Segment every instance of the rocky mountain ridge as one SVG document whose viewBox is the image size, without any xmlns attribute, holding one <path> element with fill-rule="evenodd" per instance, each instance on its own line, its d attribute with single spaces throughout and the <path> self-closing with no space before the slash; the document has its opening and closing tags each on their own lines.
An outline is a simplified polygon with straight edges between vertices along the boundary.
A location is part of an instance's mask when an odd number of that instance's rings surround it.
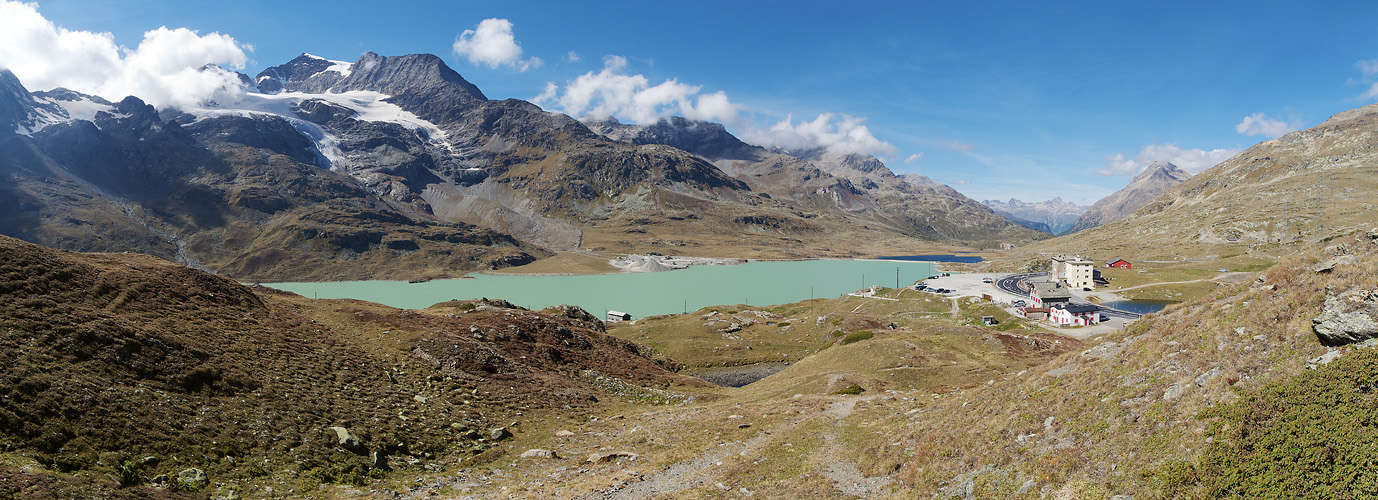
<svg viewBox="0 0 1378 500">
<path fill-rule="evenodd" d="M 1056 235 L 1061 234 L 1071 229 L 1075 223 L 1089 208 L 1064 201 L 1059 196 L 1051 200 L 1029 203 L 1011 197 L 1008 201 L 994 200 L 985 200 L 981 202 L 989 207 L 998 214 L 1024 226 Z"/>
<path fill-rule="evenodd" d="M 442 275 L 458 270 L 503 267 L 532 261 L 544 251 L 500 233 L 442 219 L 369 192 L 351 178 L 318 166 L 320 151 L 289 122 L 278 118 L 227 116 L 197 122 L 180 113 L 160 113 L 133 96 L 115 104 L 66 90 L 31 94 L 20 86 L 8 103 L 36 103 L 25 114 L 30 123 L 0 140 L 0 172 L 9 182 L 0 187 L 0 233 L 59 248 L 93 251 L 136 251 L 253 280 L 326 279 Z"/>
<path fill-rule="evenodd" d="M 589 123 L 590 128 L 610 138 L 635 144 L 661 144 L 677 147 L 710 161 L 724 171 L 748 183 L 753 190 L 769 194 L 774 199 L 786 199 L 820 210 L 838 211 L 864 224 L 881 226 L 908 236 L 959 244 L 980 241 L 1026 241 L 1039 235 L 1019 228 L 949 187 L 917 175 L 897 176 L 877 158 L 869 155 L 833 152 L 823 148 L 794 151 L 774 150 L 745 143 L 731 134 L 720 124 L 670 117 L 645 126 L 624 124 L 612 119 Z"/>
<path fill-rule="evenodd" d="M 657 139 L 626 142 L 599 135 L 577 120 L 516 99 L 493 101 L 434 55 L 387 56 L 366 53 L 354 62 L 331 61 L 305 54 L 259 73 L 245 94 L 183 109 L 155 110 L 134 98 L 113 104 L 65 90 L 29 94 L 11 74 L 5 79 L 0 108 L 12 141 L 8 170 L 19 179 L 0 208 L 0 232 L 63 248 L 146 252 L 250 279 L 307 279 L 381 276 L 405 268 L 409 275 L 441 275 L 526 262 L 551 250 L 590 249 L 614 252 L 670 251 L 742 256 L 855 256 L 891 253 L 893 248 L 929 244 L 993 246 L 1038 238 L 944 186 L 907 183 L 874 158 L 814 151 L 805 159 L 746 145 L 715 124 L 668 122 Z M 437 235 L 441 226 L 471 235 Z M 362 266 L 334 266 L 362 256 Z M 45 183 L 51 173 L 70 182 Z M 473 247 L 445 249 L 453 241 Z"/>
<path fill-rule="evenodd" d="M 1117 221 L 1123 219 L 1161 194 L 1191 178 L 1191 175 L 1170 162 L 1154 162 L 1135 176 L 1127 186 L 1091 205 L 1071 227 L 1068 232 L 1075 232 Z"/>
</svg>

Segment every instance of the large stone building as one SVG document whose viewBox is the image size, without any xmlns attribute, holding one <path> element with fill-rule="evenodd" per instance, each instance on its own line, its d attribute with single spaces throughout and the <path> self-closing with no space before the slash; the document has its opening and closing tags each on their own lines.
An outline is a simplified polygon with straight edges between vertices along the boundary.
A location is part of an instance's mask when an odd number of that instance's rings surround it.
<svg viewBox="0 0 1378 500">
<path fill-rule="evenodd" d="M 1095 262 L 1081 256 L 1070 256 L 1060 255 L 1052 258 L 1051 276 L 1054 280 L 1063 282 L 1073 288 L 1095 288 L 1094 273 Z"/>
</svg>

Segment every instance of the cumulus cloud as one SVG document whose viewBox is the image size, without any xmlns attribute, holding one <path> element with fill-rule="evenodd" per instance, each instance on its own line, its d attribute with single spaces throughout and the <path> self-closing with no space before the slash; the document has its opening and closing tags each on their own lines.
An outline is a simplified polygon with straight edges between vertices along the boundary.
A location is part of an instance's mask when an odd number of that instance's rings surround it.
<svg viewBox="0 0 1378 500">
<path fill-rule="evenodd" d="M 1302 128 L 1302 122 L 1298 120 L 1287 122 L 1266 117 L 1262 112 L 1243 117 L 1243 121 L 1235 126 L 1238 133 L 1251 136 L 1256 135 L 1262 135 L 1271 138 L 1276 138 Z"/>
<path fill-rule="evenodd" d="M 1106 168 L 1097 170 L 1098 174 L 1103 176 L 1120 175 L 1134 175 L 1155 162 L 1169 162 L 1194 175 L 1212 167 L 1238 154 L 1242 150 L 1236 149 L 1218 149 L 1207 151 L 1199 149 L 1183 149 L 1171 143 L 1146 146 L 1131 159 L 1121 153 L 1106 157 Z"/>
<path fill-rule="evenodd" d="M 879 156 L 894 156 L 899 151 L 894 146 L 878 139 L 862 123 L 864 119 L 841 114 L 835 121 L 835 114 L 824 112 L 811 121 L 794 124 L 790 116 L 766 130 L 752 128 L 741 134 L 742 139 L 753 144 L 790 150 L 812 149 L 821 147 L 835 153 L 845 153 L 868 154 Z"/>
<path fill-rule="evenodd" d="M 4 0 L 0 4 L 0 66 L 11 70 L 30 90 L 46 90 L 63 87 L 116 101 L 132 94 L 155 106 L 193 106 L 212 99 L 232 98 L 243 90 L 237 75 L 224 67 L 236 70 L 244 68 L 249 47 L 229 36 L 216 33 L 201 35 L 185 28 L 170 29 L 162 27 L 144 33 L 144 38 L 136 48 L 131 49 L 117 45 L 112 34 L 69 30 L 56 26 L 38 12 L 37 5 Z"/>
<path fill-rule="evenodd" d="M 544 61 L 536 57 L 522 59 L 523 50 L 516 41 L 512 31 L 513 25 L 508 19 L 491 18 L 483 20 L 474 30 L 466 30 L 459 35 L 452 47 L 455 54 L 467 58 L 469 62 L 475 65 L 484 65 L 494 69 L 503 66 L 509 67 L 521 72 L 540 67 Z"/>
<path fill-rule="evenodd" d="M 702 87 L 681 82 L 672 78 L 653 86 L 645 75 L 630 73 L 626 57 L 606 56 L 601 71 L 585 73 L 562 86 L 551 81 L 532 101 L 544 107 L 587 120 L 602 120 L 611 117 L 637 124 L 651 124 L 669 116 L 676 115 L 695 120 L 720 122 L 739 131 L 737 135 L 746 142 L 762 146 L 794 150 L 825 148 L 830 152 L 871 154 L 879 156 L 895 156 L 898 151 L 895 147 L 876 138 L 863 123 L 861 118 L 829 113 L 820 114 L 812 121 L 794 123 L 792 115 L 767 128 L 756 126 L 743 116 L 741 106 L 729 99 L 725 92 L 702 93 Z"/>
<path fill-rule="evenodd" d="M 739 106 L 729 100 L 725 93 L 700 94 L 701 87 L 687 84 L 671 79 L 652 86 L 644 75 L 627 73 L 627 59 L 619 56 L 606 56 L 602 70 L 597 73 L 589 72 L 569 82 L 562 88 L 553 82 L 547 83 L 546 90 L 532 101 L 538 104 L 577 117 L 598 120 L 615 117 L 639 124 L 651 124 L 664 117 L 677 114 L 690 119 L 721 122 L 729 124 L 737 122 Z"/>
<path fill-rule="evenodd" d="M 915 153 L 910 155 L 904 159 L 904 163 L 911 163 L 919 161 L 924 157 L 924 153 L 920 152 L 921 153 Z"/>
<path fill-rule="evenodd" d="M 578 62 L 582 61 L 582 57 L 578 53 L 574 51 L 569 51 L 567 54 L 567 60 L 570 62 Z"/>
</svg>

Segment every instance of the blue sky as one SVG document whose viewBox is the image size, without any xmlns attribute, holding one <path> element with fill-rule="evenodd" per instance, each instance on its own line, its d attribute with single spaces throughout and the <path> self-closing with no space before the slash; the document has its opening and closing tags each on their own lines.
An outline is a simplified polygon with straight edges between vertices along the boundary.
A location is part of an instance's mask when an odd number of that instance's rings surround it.
<svg viewBox="0 0 1378 500">
<path fill-rule="evenodd" d="M 723 122 L 743 139 L 785 147 L 824 146 L 875 153 L 897 173 L 921 173 L 975 198 L 1064 199 L 1086 205 L 1126 184 L 1132 174 L 1153 160 L 1169 159 L 1196 172 L 1256 143 L 1293 129 L 1315 126 L 1337 112 L 1378 101 L 1378 2 L 1329 2 L 1319 6 L 1297 2 L 767 2 L 394 2 L 291 2 L 39 1 L 36 12 L 56 27 L 75 32 L 109 33 L 115 44 L 134 53 L 148 31 L 163 27 L 226 35 L 243 50 L 243 59 L 207 48 L 222 63 L 252 75 L 304 52 L 351 62 L 366 50 L 382 54 L 435 53 L 491 97 L 536 100 L 545 108 L 582 114 L 610 112 L 626 122 L 685 112 Z"/>
</svg>

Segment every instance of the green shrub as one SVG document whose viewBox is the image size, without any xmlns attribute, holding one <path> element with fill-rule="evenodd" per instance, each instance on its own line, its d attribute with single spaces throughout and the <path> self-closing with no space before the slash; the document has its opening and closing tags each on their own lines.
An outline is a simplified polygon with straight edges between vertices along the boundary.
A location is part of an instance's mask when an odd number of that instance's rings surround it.
<svg viewBox="0 0 1378 500">
<path fill-rule="evenodd" d="M 838 395 L 859 395 L 866 390 L 857 384 L 852 384 L 844 388 L 834 392 L 831 394 Z"/>
<path fill-rule="evenodd" d="M 1239 401 L 1204 412 L 1202 417 L 1213 421 L 1208 435 L 1214 439 L 1195 462 L 1168 463 L 1154 474 L 1169 497 L 1238 498 L 1372 498 L 1378 489 L 1378 428 L 1378 351 L 1367 349 L 1348 352 L 1333 363 L 1240 393 Z"/>
<path fill-rule="evenodd" d="M 848 335 L 842 339 L 841 344 L 845 345 L 865 340 L 871 339 L 875 334 L 871 331 L 859 331 Z"/>
<path fill-rule="evenodd" d="M 791 322 L 785 321 L 777 324 L 778 327 L 783 327 L 790 326 L 791 324 Z"/>
<path fill-rule="evenodd" d="M 262 468 L 259 464 L 251 464 L 246 468 L 245 473 L 247 477 L 252 478 L 256 478 L 268 476 L 268 472 Z"/>
<path fill-rule="evenodd" d="M 109 476 L 121 487 L 128 487 L 138 485 L 143 483 L 143 478 L 140 472 L 140 468 L 139 464 L 128 460 L 124 460 L 115 468 L 115 473 Z"/>
</svg>

